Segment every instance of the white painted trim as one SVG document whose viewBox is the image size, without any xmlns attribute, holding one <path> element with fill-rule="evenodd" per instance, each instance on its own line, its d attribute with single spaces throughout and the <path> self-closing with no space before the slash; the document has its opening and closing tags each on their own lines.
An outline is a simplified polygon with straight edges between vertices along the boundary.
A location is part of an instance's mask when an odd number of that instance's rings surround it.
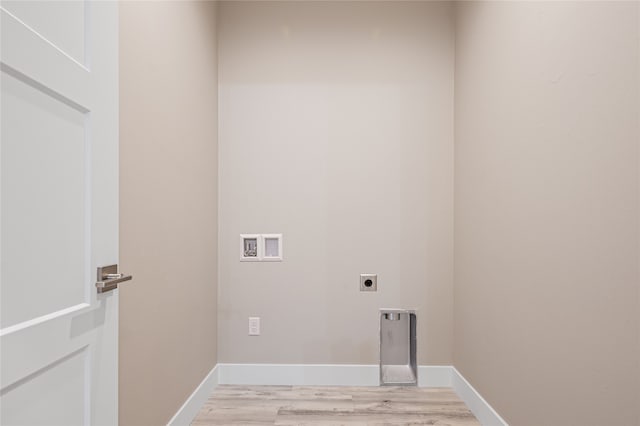
<svg viewBox="0 0 640 426">
<path fill-rule="evenodd" d="M 216 365 L 187 399 L 168 423 L 168 426 L 189 426 L 209 397 L 212 392 L 217 386 L 219 382 L 219 367 Z"/>
<path fill-rule="evenodd" d="M 314 385 L 341 386 L 379 386 L 379 366 L 375 364 L 362 365 L 342 364 L 218 364 L 220 384 L 283 385 L 293 385 L 310 386 Z M 451 366 L 418 366 L 418 382 L 420 387 L 451 387 Z"/>
<path fill-rule="evenodd" d="M 455 392 L 465 403 L 474 415 L 483 426 L 508 426 L 507 422 L 501 417 L 473 387 L 462 375 L 455 367 L 451 367 L 452 382 L 452 386 Z"/>
<path fill-rule="evenodd" d="M 418 366 L 418 387 L 445 387 L 449 388 L 452 386 L 451 377 L 451 366 Z"/>
<path fill-rule="evenodd" d="M 378 386 L 379 372 L 377 365 L 304 364 L 218 364 L 220 371 L 220 384 L 282 385 L 302 385 L 361 386 Z"/>
<path fill-rule="evenodd" d="M 55 319 L 61 317 L 72 314 L 79 314 L 92 306 L 88 303 L 84 302 L 79 304 L 48 314 L 25 321 L 21 322 L 17 324 L 0 329 L 0 337 L 3 337 L 18 331 L 44 323 Z"/>
</svg>

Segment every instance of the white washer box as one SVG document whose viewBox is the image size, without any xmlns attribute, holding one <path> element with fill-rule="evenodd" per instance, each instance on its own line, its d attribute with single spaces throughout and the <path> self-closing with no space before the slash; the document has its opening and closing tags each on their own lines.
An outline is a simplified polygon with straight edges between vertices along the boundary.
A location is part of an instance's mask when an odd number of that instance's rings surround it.
<svg viewBox="0 0 640 426">
<path fill-rule="evenodd" d="M 260 262 L 279 261 L 283 260 L 282 234 L 240 234 L 240 261 L 256 261 Z"/>
</svg>

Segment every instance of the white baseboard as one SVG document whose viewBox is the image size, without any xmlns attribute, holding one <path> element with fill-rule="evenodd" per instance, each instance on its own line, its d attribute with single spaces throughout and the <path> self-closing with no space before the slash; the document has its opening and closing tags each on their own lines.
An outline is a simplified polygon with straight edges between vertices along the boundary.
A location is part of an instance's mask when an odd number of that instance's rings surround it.
<svg viewBox="0 0 640 426">
<path fill-rule="evenodd" d="M 303 386 L 318 385 L 341 386 L 379 386 L 379 365 L 327 364 L 218 364 L 220 384 L 275 385 L 296 385 Z M 420 387 L 451 387 L 451 366 L 418 366 L 418 383 Z"/>
<path fill-rule="evenodd" d="M 189 426 L 196 416 L 213 391 L 219 385 L 219 368 L 217 364 L 208 374 L 204 379 L 187 399 L 168 423 L 168 426 Z"/>
<path fill-rule="evenodd" d="M 169 422 L 167 426 L 186 426 L 191 423 L 212 392 L 218 384 L 261 385 L 288 385 L 311 386 L 315 385 L 346 386 L 379 386 L 379 365 L 321 364 L 229 364 L 221 363 L 216 365 Z M 483 426 L 509 426 L 453 366 L 418 366 L 418 386 L 423 387 L 451 387 L 465 403 Z"/>
<path fill-rule="evenodd" d="M 305 364 L 217 364 L 220 368 L 220 384 L 274 385 L 296 385 L 303 386 L 307 385 L 356 386 L 378 386 L 379 369 L 376 365 Z"/>
<path fill-rule="evenodd" d="M 451 367 L 451 372 L 452 386 L 455 392 L 465 403 L 474 415 L 483 426 L 508 426 L 507 422 L 498 414 L 461 374 L 455 367 Z"/>
<path fill-rule="evenodd" d="M 451 376 L 451 366 L 418 366 L 418 387 L 452 387 Z"/>
</svg>

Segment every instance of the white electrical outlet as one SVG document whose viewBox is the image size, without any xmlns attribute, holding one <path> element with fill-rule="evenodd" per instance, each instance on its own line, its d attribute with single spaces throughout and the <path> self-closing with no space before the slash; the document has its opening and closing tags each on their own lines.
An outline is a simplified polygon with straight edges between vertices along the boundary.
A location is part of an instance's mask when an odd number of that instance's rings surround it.
<svg viewBox="0 0 640 426">
<path fill-rule="evenodd" d="M 252 336 L 256 336 L 260 335 L 260 317 L 249 317 L 249 335 Z"/>
</svg>

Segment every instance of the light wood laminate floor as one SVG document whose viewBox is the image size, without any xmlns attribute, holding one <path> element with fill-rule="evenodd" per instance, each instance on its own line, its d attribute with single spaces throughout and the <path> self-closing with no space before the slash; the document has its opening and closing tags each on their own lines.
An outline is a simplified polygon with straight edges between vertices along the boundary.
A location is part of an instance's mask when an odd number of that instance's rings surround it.
<svg viewBox="0 0 640 426">
<path fill-rule="evenodd" d="M 344 425 L 350 426 L 371 425 L 406 425 L 479 426 L 479 423 L 458 396 L 449 388 L 383 387 L 271 386 L 221 385 L 214 391 L 193 422 L 192 426 L 215 425 Z"/>
</svg>

